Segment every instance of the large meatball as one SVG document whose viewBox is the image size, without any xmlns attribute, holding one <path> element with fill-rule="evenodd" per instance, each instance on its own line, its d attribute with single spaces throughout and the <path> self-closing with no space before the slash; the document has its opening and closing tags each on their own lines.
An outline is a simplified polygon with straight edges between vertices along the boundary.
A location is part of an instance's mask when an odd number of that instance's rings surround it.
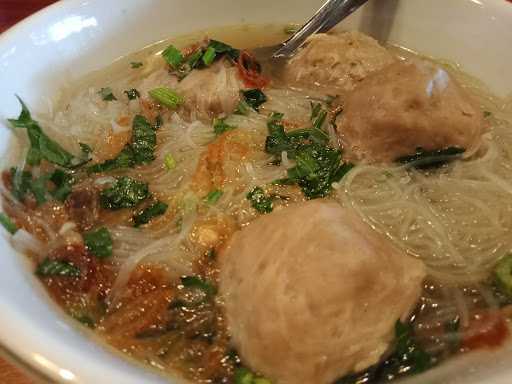
<svg viewBox="0 0 512 384">
<path fill-rule="evenodd" d="M 435 150 L 450 147 L 459 147 L 466 150 L 466 157 L 472 154 L 479 148 L 484 125 L 482 112 L 463 88 L 442 68 L 427 61 L 404 61 L 396 63 L 370 75 L 351 93 L 345 103 L 343 112 L 338 119 L 337 124 L 342 143 L 349 157 L 355 160 L 364 160 L 368 162 L 391 162 L 400 157 L 412 154 L 420 147 L 426 150 Z"/>
<path fill-rule="evenodd" d="M 208 120 L 219 115 L 227 115 L 233 113 L 240 101 L 240 90 L 245 88 L 242 80 L 240 79 L 237 68 L 227 61 L 222 60 L 205 69 L 197 70 L 193 71 L 179 83 L 176 89 L 178 93 L 184 97 L 185 101 L 185 108 L 191 115 L 199 118 Z"/>
<path fill-rule="evenodd" d="M 318 86 L 342 92 L 351 90 L 370 73 L 380 69 L 394 62 L 394 57 L 374 39 L 356 31 L 351 31 L 339 34 L 318 34 L 309 38 L 305 47 L 298 52 L 288 63 L 285 70 L 285 79 L 289 82 L 311 87 Z"/>
<path fill-rule="evenodd" d="M 375 232 L 354 213 L 333 202 L 316 200 L 282 209 L 261 217 L 235 234 L 221 255 L 220 292 L 224 301 L 227 319 L 233 342 L 244 363 L 279 384 L 330 384 L 336 379 L 351 372 L 362 370 L 378 362 L 394 338 L 394 326 L 397 320 L 407 316 L 419 298 L 425 271 L 423 263 L 404 254 Z"/>
</svg>

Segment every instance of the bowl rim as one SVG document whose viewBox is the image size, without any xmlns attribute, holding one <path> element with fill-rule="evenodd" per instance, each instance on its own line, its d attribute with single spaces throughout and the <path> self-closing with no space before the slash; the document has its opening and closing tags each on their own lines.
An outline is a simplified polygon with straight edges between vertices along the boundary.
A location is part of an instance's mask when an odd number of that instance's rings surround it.
<svg viewBox="0 0 512 384">
<path fill-rule="evenodd" d="M 69 10 L 88 3 L 81 0 L 58 0 L 58 1 L 43 8 L 21 20 L 1 33 L 0 34 L 0 46 L 8 44 L 10 40 L 14 40 L 16 36 L 30 29 L 31 25 L 40 21 L 46 16 L 53 12 Z M 14 348 L 9 348 L 0 341 L 0 355 L 10 362 L 24 370 L 25 373 L 45 383 L 51 383 L 65 381 L 61 378 L 55 378 L 51 369 L 29 358 L 24 358 L 19 354 L 15 352 Z M 504 4 L 512 7 L 512 0 L 501 0 Z M 499 1 L 493 0 L 497 3 Z"/>
</svg>

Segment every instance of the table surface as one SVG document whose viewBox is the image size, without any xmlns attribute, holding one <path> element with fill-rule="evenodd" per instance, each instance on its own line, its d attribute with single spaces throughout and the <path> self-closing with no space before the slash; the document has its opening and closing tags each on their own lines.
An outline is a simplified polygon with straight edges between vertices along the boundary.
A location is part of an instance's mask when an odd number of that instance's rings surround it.
<svg viewBox="0 0 512 384">
<path fill-rule="evenodd" d="M 55 0 L 0 0 L 0 33 L 27 16 L 48 5 L 55 2 Z M 10 364 L 0 359 L 0 383 L 5 384 L 35 384 L 32 380 L 28 378 L 17 369 Z"/>
<path fill-rule="evenodd" d="M 24 18 L 29 15 L 50 4 L 56 2 L 56 0 L 0 0 L 0 33 Z M 34 382 L 21 373 L 18 369 L 14 367 L 10 364 L 0 359 L 0 383 L 5 384 L 34 384 Z M 507 0 L 511 2 L 512 0 Z"/>
</svg>

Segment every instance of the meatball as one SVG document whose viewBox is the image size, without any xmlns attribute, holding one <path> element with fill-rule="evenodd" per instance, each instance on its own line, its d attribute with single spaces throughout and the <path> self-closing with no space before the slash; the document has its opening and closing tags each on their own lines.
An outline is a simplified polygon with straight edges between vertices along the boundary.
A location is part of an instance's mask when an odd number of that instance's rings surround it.
<svg viewBox="0 0 512 384">
<path fill-rule="evenodd" d="M 185 97 L 185 108 L 191 115 L 199 118 L 208 120 L 215 116 L 231 114 L 236 108 L 240 100 L 240 90 L 244 88 L 243 81 L 240 79 L 237 68 L 225 60 L 216 63 L 209 68 L 193 71 L 179 83 L 176 89 L 179 94 Z"/>
<path fill-rule="evenodd" d="M 470 156 L 479 148 L 484 125 L 482 112 L 463 88 L 442 68 L 427 61 L 403 61 L 391 65 L 369 76 L 349 95 L 345 103 L 343 112 L 337 119 L 338 132 L 347 156 L 353 160 L 363 160 L 367 162 L 391 162 L 401 157 L 415 153 L 417 148 L 428 150 L 435 150 L 450 147 L 459 147 L 466 150 L 465 156 Z"/>
<path fill-rule="evenodd" d="M 288 63 L 285 70 L 285 78 L 288 82 L 310 86 L 318 86 L 332 89 L 336 92 L 350 91 L 370 73 L 380 69 L 394 62 L 394 57 L 374 39 L 356 31 L 352 31 L 339 34 L 318 34 L 309 38 L 305 47 L 298 52 Z"/>
<path fill-rule="evenodd" d="M 378 362 L 393 341 L 395 321 L 407 316 L 419 298 L 425 271 L 423 263 L 404 254 L 368 226 L 354 213 L 331 201 L 317 200 L 291 206 L 261 217 L 235 234 L 220 255 L 220 293 L 225 305 L 226 316 L 232 340 L 244 363 L 279 384 L 330 384 L 336 379 L 349 373 L 362 370 Z"/>
</svg>

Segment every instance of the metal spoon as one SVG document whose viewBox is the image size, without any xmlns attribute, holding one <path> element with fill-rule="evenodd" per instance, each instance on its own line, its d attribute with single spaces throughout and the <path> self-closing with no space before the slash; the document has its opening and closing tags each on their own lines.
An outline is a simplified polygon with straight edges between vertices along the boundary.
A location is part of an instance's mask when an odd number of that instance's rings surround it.
<svg viewBox="0 0 512 384">
<path fill-rule="evenodd" d="M 328 0 L 316 13 L 308 22 L 297 31 L 286 41 L 277 45 L 258 48 L 252 51 L 256 58 L 261 61 L 268 61 L 270 58 L 279 61 L 279 59 L 287 59 L 293 56 L 295 52 L 306 40 L 311 35 L 317 33 L 323 33 L 327 32 L 369 0 Z"/>
</svg>

